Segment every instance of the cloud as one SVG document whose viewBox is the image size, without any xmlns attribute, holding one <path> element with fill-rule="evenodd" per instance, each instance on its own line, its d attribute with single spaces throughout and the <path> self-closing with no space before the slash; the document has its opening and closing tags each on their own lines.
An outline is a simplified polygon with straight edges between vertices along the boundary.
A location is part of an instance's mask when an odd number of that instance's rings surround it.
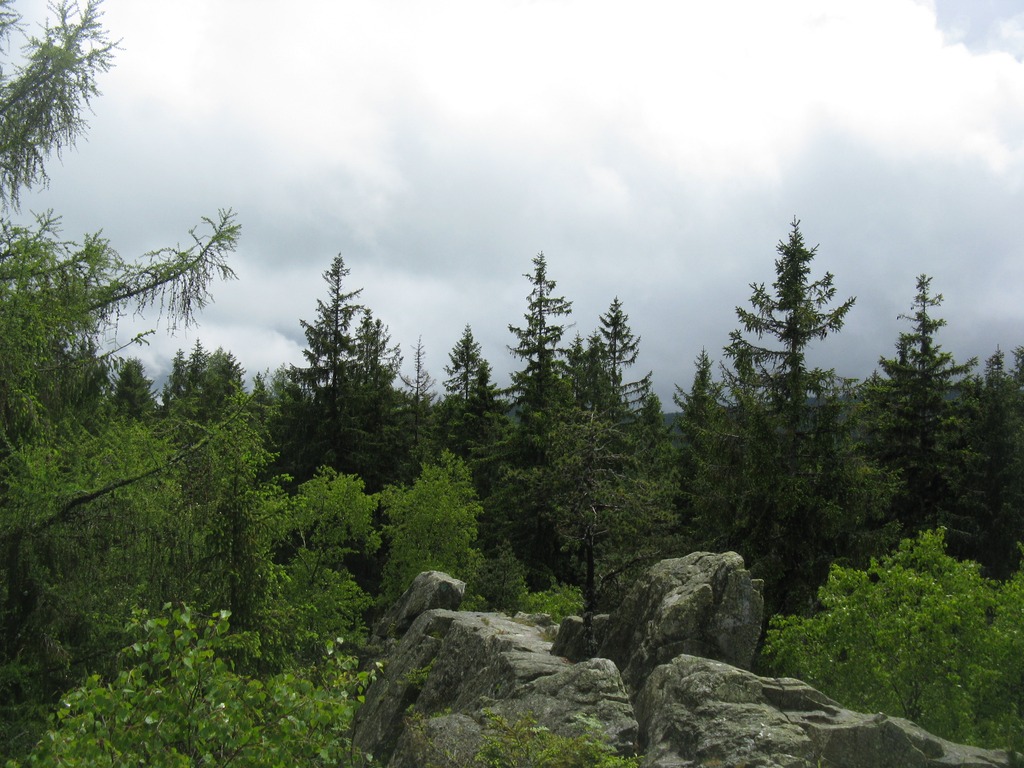
<svg viewBox="0 0 1024 768">
<path fill-rule="evenodd" d="M 949 346 L 962 357 L 1013 346 L 1018 325 L 1024 177 L 1024 66 L 1010 49 L 961 44 L 949 32 L 949 1 L 894 0 L 688 3 L 645 0 L 626 6 L 608 0 L 381 2 L 370 4 L 305 0 L 283 9 L 264 0 L 160 3 L 150 0 L 106 0 L 107 22 L 125 48 L 103 85 L 88 140 L 53 170 L 53 188 L 25 203 L 63 212 L 69 234 L 102 228 L 125 256 L 185 240 L 187 228 L 222 206 L 236 208 L 243 230 L 236 283 L 218 287 L 199 333 L 206 344 L 228 346 L 251 372 L 302 359 L 300 318 L 310 319 L 324 287 L 319 275 L 339 251 L 352 269 L 351 281 L 407 354 L 421 334 L 435 379 L 467 322 L 501 377 L 517 366 L 504 349 L 525 308 L 531 256 L 543 249 L 561 292 L 574 301 L 576 329 L 585 336 L 617 295 L 643 339 L 640 367 L 651 370 L 666 403 L 675 384 L 688 386 L 694 358 L 703 346 L 717 358 L 752 282 L 771 282 L 776 245 L 799 215 L 808 241 L 821 243 L 816 269 L 834 271 L 840 294 L 859 297 L 846 330 L 822 346 L 820 359 L 850 375 L 866 376 L 895 340 L 918 273 L 930 273 L 947 298 Z M 1001 28 L 1012 42 L 1021 16 L 980 19 L 972 2 L 962 22 Z M 153 340 L 153 365 L 193 338 Z"/>
</svg>

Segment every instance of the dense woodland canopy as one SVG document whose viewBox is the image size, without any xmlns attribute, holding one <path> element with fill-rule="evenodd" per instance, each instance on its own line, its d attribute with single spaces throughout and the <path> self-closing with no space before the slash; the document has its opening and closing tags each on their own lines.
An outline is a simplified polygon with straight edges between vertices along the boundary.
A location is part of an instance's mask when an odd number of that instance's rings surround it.
<svg viewBox="0 0 1024 768">
<path fill-rule="evenodd" d="M 774 283 L 754 285 L 720 358 L 701 350 L 693 381 L 678 384 L 673 406 L 658 401 L 648 372 L 634 370 L 641 342 L 617 296 L 598 318 L 577 318 L 557 287 L 557 266 L 542 253 L 525 262 L 523 317 L 508 319 L 508 352 L 519 365 L 508 388 L 498 387 L 468 324 L 441 362 L 418 341 L 409 375 L 402 376 L 401 345 L 361 297 L 357 274 L 341 254 L 326 264 L 321 293 L 297 322 L 307 338 L 303 363 L 248 377 L 232 351 L 196 345 L 175 355 L 166 381 L 155 383 L 127 346 L 110 348 L 110 331 L 127 312 L 148 308 L 172 323 L 191 325 L 215 292 L 214 280 L 234 278 L 229 262 L 241 232 L 230 210 L 203 220 L 181 245 L 125 260 L 98 234 L 69 239 L 53 213 L 15 224 L 21 192 L 45 181 L 44 163 L 83 131 L 81 115 L 114 51 L 93 3 L 80 12 L 62 5 L 44 39 L 29 42 L 25 62 L 3 69 L 0 84 L 0 529 L 0 741 L 12 758 L 26 755 L 46 727 L 57 700 L 88 678 L 71 700 L 99 707 L 105 680 L 127 673 L 125 659 L 166 650 L 168 621 L 206 664 L 216 649 L 231 661 L 210 675 L 248 675 L 268 692 L 302 670 L 331 690 L 327 648 L 339 638 L 357 648 L 372 617 L 422 569 L 439 568 L 467 581 L 474 606 L 498 610 L 582 610 L 587 627 L 651 561 L 699 550 L 736 550 L 766 585 L 768 611 L 809 621 L 834 606 L 835 592 L 819 592 L 831 576 L 879 567 L 904 542 L 931 530 L 929 567 L 941 574 L 962 564 L 1019 614 L 1024 602 L 1019 573 L 1024 526 L 1024 348 L 992 351 L 986 361 L 956 360 L 941 346 L 941 297 L 926 274 L 907 290 L 903 333 L 879 343 L 879 368 L 854 381 L 808 363 L 810 345 L 841 344 L 843 323 L 855 305 L 831 274 L 818 274 L 797 220 L 776 248 Z M 1024 685 L 1001 692 L 1001 731 L 948 727 L 953 737 L 993 742 L 1018 735 Z M 815 663 L 785 649 L 796 625 L 782 623 L 771 657 L 813 675 Z M 1020 675 L 1022 654 L 1003 644 L 989 658 L 997 674 Z M 1 2 L 0 38 L 17 34 L 11 2 Z M 168 603 L 174 617 L 154 619 Z"/>
</svg>

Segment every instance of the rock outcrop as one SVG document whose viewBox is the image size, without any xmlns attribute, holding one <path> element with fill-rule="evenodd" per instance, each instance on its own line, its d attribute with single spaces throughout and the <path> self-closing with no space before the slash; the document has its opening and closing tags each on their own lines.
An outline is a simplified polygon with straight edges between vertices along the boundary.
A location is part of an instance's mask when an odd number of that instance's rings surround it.
<svg viewBox="0 0 1024 768">
<path fill-rule="evenodd" d="M 354 733 L 354 746 L 373 755 L 376 764 L 401 768 L 468 765 L 483 741 L 488 716 L 499 716 L 512 723 L 527 714 L 553 733 L 572 737 L 581 733 L 581 715 L 596 725 L 620 754 L 641 754 L 644 768 L 686 768 L 712 765 L 769 768 L 938 768 L 945 765 L 984 768 L 1008 765 L 1006 754 L 956 745 L 936 738 L 906 720 L 851 712 L 799 680 L 758 677 L 749 671 L 762 621 L 761 584 L 751 579 L 738 554 L 697 553 L 653 566 L 615 612 L 594 622 L 600 657 L 579 661 L 582 636 L 580 619 L 566 620 L 558 630 L 542 617 L 460 612 L 452 601 L 462 595 L 462 583 L 438 573 L 422 574 L 374 630 L 378 642 L 389 649 L 384 670 L 368 691 Z"/>
</svg>

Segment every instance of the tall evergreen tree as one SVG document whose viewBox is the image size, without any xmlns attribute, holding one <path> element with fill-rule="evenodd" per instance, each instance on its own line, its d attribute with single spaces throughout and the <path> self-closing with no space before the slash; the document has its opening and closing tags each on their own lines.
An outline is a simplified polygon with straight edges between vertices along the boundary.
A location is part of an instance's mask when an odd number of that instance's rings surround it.
<svg viewBox="0 0 1024 768">
<path fill-rule="evenodd" d="M 567 328 L 566 319 L 571 313 L 571 302 L 555 293 L 556 282 L 549 277 L 545 255 L 540 253 L 532 259 L 534 271 L 525 275 L 531 286 L 523 326 L 508 325 L 517 342 L 508 350 L 525 365 L 512 374 L 511 397 L 515 415 L 515 425 L 505 451 L 505 475 L 500 485 L 500 491 L 486 501 L 493 535 L 510 539 L 517 556 L 527 565 L 534 586 L 543 588 L 566 567 L 554 529 L 549 490 L 545 485 L 545 473 L 549 463 L 547 452 L 555 417 L 559 409 L 570 404 L 571 390 L 566 374 L 566 362 L 562 339 Z"/>
<path fill-rule="evenodd" d="M 437 410 L 438 437 L 442 447 L 465 460 L 472 470 L 474 480 L 480 498 L 486 498 L 495 482 L 500 459 L 498 447 L 505 440 L 508 424 L 508 406 L 496 384 L 492 380 L 490 364 L 484 359 L 480 345 L 473 337 L 471 327 L 466 325 L 462 335 L 449 354 L 449 365 L 445 366 L 445 395 Z"/>
<path fill-rule="evenodd" d="M 315 320 L 300 322 L 308 344 L 303 353 L 306 366 L 292 366 L 287 373 L 291 386 L 282 381 L 280 411 L 275 431 L 282 454 L 281 467 L 301 481 L 311 478 L 316 468 L 323 465 L 345 472 L 351 472 L 350 454 L 355 449 L 356 429 L 352 407 L 356 361 L 356 320 L 365 308 L 356 302 L 363 289 L 348 290 L 349 269 L 339 253 L 322 275 L 327 288 L 326 298 L 317 300 Z"/>
<path fill-rule="evenodd" d="M 972 534 L 966 543 L 964 555 L 983 565 L 990 576 L 1007 580 L 1020 566 L 1019 542 L 1024 542 L 1024 397 L 1019 376 L 1024 348 L 1015 350 L 1016 370 L 1006 368 L 1004 352 L 998 350 L 986 360 L 983 377 L 973 377 L 966 388 L 973 405 L 971 417 L 967 425 L 967 447 L 970 464 L 963 494 L 965 512 Z"/>
<path fill-rule="evenodd" d="M 413 372 L 411 376 L 400 375 L 404 386 L 407 400 L 406 412 L 408 423 L 410 448 L 412 452 L 421 462 L 426 459 L 425 453 L 428 449 L 431 418 L 436 397 L 434 390 L 435 382 L 426 367 L 426 355 L 421 336 L 414 347 L 413 364 Z"/>
<path fill-rule="evenodd" d="M 639 353 L 640 337 L 635 335 L 629 325 L 629 316 L 624 312 L 620 299 L 615 297 L 606 313 L 601 315 L 599 332 L 602 343 L 606 368 L 612 388 L 624 406 L 629 407 L 635 406 L 651 393 L 651 372 L 636 381 L 625 381 L 625 371 L 636 363 Z"/>
<path fill-rule="evenodd" d="M 526 275 L 531 285 L 524 327 L 509 325 L 509 331 L 515 336 L 516 344 L 509 347 L 510 352 L 525 364 L 525 368 L 513 373 L 511 390 L 514 404 L 521 410 L 521 417 L 527 421 L 533 416 L 564 403 L 566 394 L 564 380 L 565 368 L 564 349 L 561 345 L 567 326 L 565 321 L 571 314 L 572 302 L 555 294 L 556 282 L 549 278 L 546 258 L 542 252 L 532 259 L 534 272 Z"/>
<path fill-rule="evenodd" d="M 866 397 L 870 415 L 869 443 L 873 454 L 884 466 L 898 476 L 898 490 L 893 500 L 892 515 L 905 537 L 941 525 L 952 526 L 948 539 L 952 550 L 962 545 L 963 536 L 956 532 L 962 528 L 957 498 L 967 465 L 967 456 L 964 450 L 964 401 L 959 396 L 964 379 L 977 362 L 973 359 L 960 364 L 936 342 L 936 334 L 947 323 L 934 315 L 934 310 L 942 304 L 943 296 L 932 292 L 932 278 L 923 274 L 918 277 L 911 314 L 899 317 L 911 323 L 911 329 L 898 335 L 895 358 L 880 358 L 881 373 L 868 382 Z"/>
<path fill-rule="evenodd" d="M 456 397 L 464 403 L 468 402 L 478 377 L 479 370 L 484 361 L 480 344 L 474 338 L 471 327 L 467 324 L 460 339 L 449 353 L 449 364 L 443 368 L 447 377 L 444 382 L 447 397 Z"/>
<path fill-rule="evenodd" d="M 144 420 L 156 412 L 157 404 L 154 392 L 154 382 L 146 376 L 144 365 L 138 358 L 131 357 L 121 361 L 116 367 L 116 374 L 111 395 L 111 401 L 115 414 L 134 419 Z"/>
<path fill-rule="evenodd" d="M 398 344 L 392 344 L 389 328 L 378 318 L 374 318 L 371 310 L 365 309 L 355 336 L 355 349 L 353 391 L 355 442 L 351 454 L 352 471 L 362 477 L 371 492 L 376 492 L 386 484 L 400 478 L 400 469 L 408 465 L 409 436 L 402 431 L 399 416 L 401 396 L 396 384 L 399 378 L 402 358 Z"/>
<path fill-rule="evenodd" d="M 723 487 L 729 488 L 728 518 L 717 523 L 726 529 L 728 546 L 738 549 L 766 581 L 772 608 L 803 611 L 836 558 L 858 554 L 863 544 L 852 536 L 875 511 L 884 487 L 859 455 L 853 438 L 849 387 L 833 371 L 810 366 L 807 357 L 810 345 L 840 330 L 855 300 L 851 298 L 831 308 L 836 292 L 830 272 L 812 281 L 810 268 L 817 249 L 806 247 L 797 220 L 793 221 L 789 239 L 777 245 L 776 278 L 770 291 L 762 284 L 752 284 L 751 309 L 736 308 L 741 328 L 732 332 L 725 353 L 733 365 L 725 371 L 732 417 L 728 426 L 738 437 L 732 462 L 705 467 L 728 474 Z M 716 522 L 707 519 L 699 526 L 706 530 Z"/>
<path fill-rule="evenodd" d="M 595 331 L 585 340 L 577 333 L 565 353 L 566 375 L 570 385 L 572 394 L 572 402 L 577 408 L 588 411 L 595 411 L 605 414 L 619 414 L 621 403 L 618 390 L 608 368 L 606 348 L 600 334 Z"/>
<path fill-rule="evenodd" d="M 734 475 L 726 469 L 729 465 L 729 449 L 735 450 L 736 442 L 728 425 L 729 417 L 724 400 L 723 384 L 714 379 L 711 358 L 703 348 L 697 358 L 694 376 L 689 391 L 676 387 L 674 402 L 679 409 L 675 422 L 679 440 L 677 465 L 680 494 L 678 505 L 681 516 L 680 525 L 696 543 L 693 548 L 706 547 L 716 551 L 727 547 L 728 533 L 719 523 L 732 503 L 725 481 Z"/>
</svg>

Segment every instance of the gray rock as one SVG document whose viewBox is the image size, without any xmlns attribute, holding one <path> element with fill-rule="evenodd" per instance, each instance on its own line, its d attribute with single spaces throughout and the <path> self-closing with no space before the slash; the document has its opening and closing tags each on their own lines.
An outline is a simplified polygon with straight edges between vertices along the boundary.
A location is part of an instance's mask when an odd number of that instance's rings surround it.
<svg viewBox="0 0 1024 768">
<path fill-rule="evenodd" d="M 582 644 L 582 621 L 576 617 L 562 622 L 555 647 L 550 641 L 554 627 L 548 617 L 478 613 L 423 607 L 461 595 L 461 583 L 440 574 L 423 574 L 390 614 L 384 636 L 411 622 L 391 644 L 383 671 L 371 686 L 355 723 L 352 744 L 379 764 L 399 768 L 469 768 L 486 735 L 488 717 L 497 716 L 512 724 L 527 715 L 557 735 L 576 736 L 584 729 L 581 717 L 595 723 L 622 755 L 640 750 L 644 768 L 683 768 L 741 766 L 748 768 L 996 768 L 1010 765 L 1006 754 L 947 743 L 903 719 L 852 712 L 799 680 L 760 677 L 739 667 L 749 666 L 760 629 L 762 606 L 760 583 L 751 579 L 738 555 L 697 553 L 653 566 L 616 612 L 598 623 L 604 634 L 600 657 L 574 663 Z"/>
<path fill-rule="evenodd" d="M 404 593 L 375 625 L 371 638 L 371 644 L 385 644 L 404 635 L 418 616 L 426 611 L 433 609 L 458 610 L 461 604 L 466 586 L 464 582 L 438 571 L 427 571 L 417 575 Z"/>
<path fill-rule="evenodd" d="M 427 765 L 437 748 L 455 755 L 470 751 L 480 741 L 486 709 L 512 722 L 527 714 L 537 719 L 538 724 L 560 735 L 576 735 L 581 731 L 580 714 L 593 718 L 615 747 L 627 753 L 634 748 L 638 731 L 626 691 L 616 666 L 603 658 L 576 665 L 551 654 L 546 628 L 492 614 L 431 610 L 420 615 L 392 651 L 381 674 L 368 691 L 354 730 L 353 743 L 360 750 L 372 754 L 377 762 L 398 768 Z M 406 719 L 413 713 L 419 720 L 417 729 L 406 729 Z"/>
<path fill-rule="evenodd" d="M 755 768 L 935 768 L 954 765 L 969 768 L 990 768 L 1007 765 L 1005 754 L 958 745 L 936 738 L 909 721 L 880 715 L 868 715 L 849 711 L 803 682 L 791 679 L 763 678 L 723 663 L 684 655 L 654 670 L 636 699 L 635 710 L 640 726 L 640 742 L 644 752 L 643 768 L 676 768 L 712 765 L 743 765 Z"/>
<path fill-rule="evenodd" d="M 619 666 L 628 688 L 636 693 L 654 668 L 682 654 L 686 654 L 719 660 L 741 668 L 750 668 L 761 629 L 763 614 L 762 582 L 751 579 L 741 557 L 735 553 L 716 554 L 700 552 L 682 558 L 663 561 L 651 567 L 626 596 L 621 606 L 612 614 L 598 655 L 612 659 Z"/>
<path fill-rule="evenodd" d="M 559 626 L 551 651 L 554 655 L 563 657 L 571 661 L 580 661 L 587 658 L 586 645 L 584 635 L 583 618 L 576 616 L 569 616 L 564 619 Z M 596 645 L 600 647 L 607 631 L 609 614 L 600 614 L 593 617 L 593 628 Z"/>
</svg>

